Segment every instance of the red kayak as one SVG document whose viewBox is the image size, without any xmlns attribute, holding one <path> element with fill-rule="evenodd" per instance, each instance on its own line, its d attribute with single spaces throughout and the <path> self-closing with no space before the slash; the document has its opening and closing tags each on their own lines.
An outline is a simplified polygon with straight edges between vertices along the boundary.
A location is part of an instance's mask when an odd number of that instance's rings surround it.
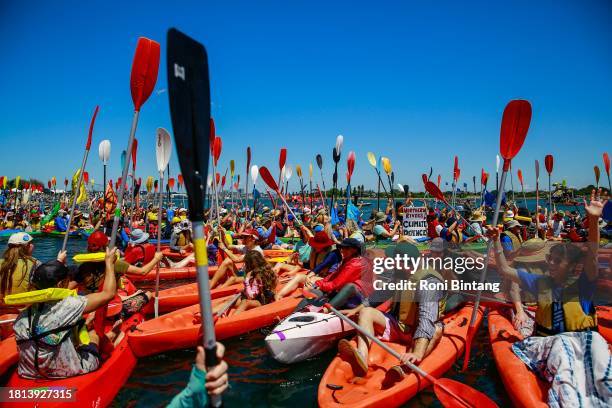
<svg viewBox="0 0 612 408">
<path fill-rule="evenodd" d="M 512 344 L 523 338 L 514 328 L 511 321 L 502 313 L 498 310 L 494 310 L 489 313 L 488 319 L 489 335 L 492 347 L 493 355 L 499 374 L 514 405 L 518 407 L 547 407 L 549 385 L 532 372 L 512 351 Z M 598 321 L 598 331 L 610 344 L 612 340 L 612 307 L 597 307 Z"/>
<path fill-rule="evenodd" d="M 329 365 L 322 377 L 318 389 L 318 402 L 320 407 L 351 407 L 355 408 L 376 407 L 397 407 L 414 397 L 419 391 L 431 385 L 429 381 L 414 373 L 407 375 L 404 379 L 388 389 L 383 390 L 381 386 L 383 380 L 388 369 L 398 364 L 398 360 L 385 351 L 378 345 L 372 344 L 369 355 L 369 370 L 365 378 L 355 378 L 350 365 L 339 357 L 335 357 Z M 451 313 L 443 319 L 445 324 L 444 335 L 436 347 L 418 366 L 437 379 L 449 370 L 464 351 L 469 323 L 473 308 L 473 304 L 469 304 Z M 405 345 L 394 343 L 386 343 L 399 353 L 403 353 L 407 350 Z M 477 328 L 483 319 L 482 309 L 477 315 Z"/>
<path fill-rule="evenodd" d="M 76 396 L 76 407 L 104 407 L 109 406 L 131 374 L 137 362 L 128 344 L 128 339 L 126 335 L 113 351 L 109 358 L 103 361 L 99 369 L 87 374 L 64 379 L 55 379 L 51 380 L 41 379 L 27 379 L 19 377 L 16 372 L 10 377 L 7 387 L 14 387 L 33 388 L 48 387 L 72 389 Z M 6 403 L 5 406 L 16 407 L 65 407 L 69 402 L 55 401 L 57 402 L 40 402 L 35 405 L 31 402 L 23 403 Z M 122 330 L 125 332 L 142 321 L 142 315 L 136 314 L 122 324 Z"/>
<path fill-rule="evenodd" d="M 128 337 L 130 346 L 137 357 L 143 357 L 157 354 L 172 350 L 194 348 L 197 344 L 201 326 L 200 305 L 196 304 L 189 307 L 177 310 L 139 324 L 137 328 L 129 333 Z M 215 324 L 215 333 L 218 341 L 239 335 L 274 324 L 290 314 L 302 299 L 301 289 L 297 289 L 289 296 L 271 303 L 245 311 L 237 315 L 233 315 L 233 309 L 224 317 L 220 317 Z M 234 295 L 213 300 L 213 307 L 226 303 L 235 296 Z"/>
<path fill-rule="evenodd" d="M 15 339 L 15 335 L 7 337 L 0 342 L 0 376 L 2 376 L 13 366 L 17 364 L 19 356 Z"/>
<path fill-rule="evenodd" d="M 194 279 L 197 275 L 196 266 L 191 267 L 177 268 L 160 268 L 160 281 L 167 280 Z M 129 279 L 134 282 L 141 281 L 155 281 L 156 277 L 156 269 L 154 269 L 145 275 L 128 274 Z M 208 272 L 211 278 L 218 269 L 218 266 L 209 266 Z M 236 266 L 240 268 L 244 265 L 240 263 Z"/>
</svg>

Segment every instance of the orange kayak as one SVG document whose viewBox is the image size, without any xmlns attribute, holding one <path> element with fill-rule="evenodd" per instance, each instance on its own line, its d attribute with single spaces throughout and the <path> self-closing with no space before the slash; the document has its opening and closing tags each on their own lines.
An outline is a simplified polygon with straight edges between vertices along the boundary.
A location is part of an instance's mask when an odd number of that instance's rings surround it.
<svg viewBox="0 0 612 408">
<path fill-rule="evenodd" d="M 193 305 L 199 302 L 198 288 L 197 283 L 191 283 L 159 291 L 159 313 L 167 313 L 182 308 Z M 240 283 L 228 287 L 211 289 L 211 299 L 215 299 L 232 295 L 243 289 L 244 285 Z M 142 310 L 144 314 L 149 315 L 154 313 L 154 300 L 151 300 Z"/>
<path fill-rule="evenodd" d="M 286 257 L 292 255 L 294 251 L 282 249 L 276 250 L 263 250 L 264 257 L 269 258 L 279 258 Z M 162 249 L 162 254 L 168 258 L 174 261 L 179 261 L 183 259 L 187 256 L 193 253 L 182 254 L 178 252 L 172 250 L 168 247 Z"/>
<path fill-rule="evenodd" d="M 19 356 L 15 339 L 15 335 L 7 337 L 0 342 L 0 377 L 4 375 L 11 367 L 17 364 Z"/>
<path fill-rule="evenodd" d="M 76 396 L 77 406 L 82 407 L 105 407 L 110 405 L 131 374 L 137 362 L 128 344 L 127 335 L 113 351 L 109 358 L 104 361 L 98 370 L 87 374 L 64 379 L 55 379 L 51 380 L 43 379 L 32 380 L 19 377 L 15 371 L 10 378 L 7 387 L 39 388 L 44 387 L 60 387 L 73 390 Z M 122 330 L 126 331 L 132 326 L 143 320 L 140 315 L 135 315 L 123 323 Z M 64 401 L 37 403 L 36 407 L 64 407 L 70 403 Z M 5 405 L 11 407 L 31 407 L 35 405 L 31 401 L 27 403 L 6 403 Z"/>
<path fill-rule="evenodd" d="M 513 343 L 523 338 L 514 328 L 511 321 L 498 310 L 492 310 L 488 316 L 489 337 L 491 341 L 493 356 L 506 390 L 515 406 L 520 407 L 547 407 L 549 384 L 543 381 L 524 364 L 513 352 L 511 347 Z M 610 344 L 612 340 L 612 307 L 597 307 L 599 326 L 599 331 Z"/>
<path fill-rule="evenodd" d="M 398 407 L 413 397 L 421 390 L 429 386 L 430 382 L 414 373 L 409 374 L 400 382 L 385 390 L 381 390 L 381 384 L 387 370 L 398 364 L 398 360 L 386 352 L 376 344 L 372 344 L 369 355 L 369 362 L 370 368 L 365 378 L 355 379 L 349 364 L 338 357 L 334 358 L 323 375 L 318 388 L 318 404 L 322 407 Z M 441 376 L 448 371 L 464 351 L 468 328 L 473 306 L 469 304 L 448 315 L 443 319 L 445 324 L 444 335 L 432 353 L 423 360 L 419 366 L 436 378 Z M 404 353 L 406 349 L 405 345 L 393 343 L 387 343 L 394 349 L 400 353 Z M 482 310 L 477 314 L 477 326 L 482 322 L 483 315 Z M 336 390 L 331 389 L 342 387 Z"/>
<path fill-rule="evenodd" d="M 160 280 L 194 279 L 197 275 L 196 266 L 191 267 L 175 268 L 160 268 Z M 128 274 L 129 279 L 134 282 L 141 281 L 155 281 L 156 277 L 156 269 L 154 269 L 145 275 Z M 209 266 L 208 269 L 209 276 L 213 276 L 218 269 L 218 266 Z M 240 268 L 244 265 L 240 263 L 236 266 Z"/>
<path fill-rule="evenodd" d="M 143 357 L 179 349 L 194 348 L 197 344 L 201 326 L 200 305 L 197 304 L 177 310 L 139 324 L 128 336 L 130 346 L 137 357 Z M 271 303 L 245 311 L 237 315 L 233 315 L 231 308 L 227 316 L 219 318 L 215 324 L 215 333 L 218 341 L 224 339 L 239 335 L 274 324 L 290 314 L 296 307 L 303 297 L 299 288 L 289 296 Z M 227 303 L 234 295 L 212 300 L 213 307 Z"/>
</svg>

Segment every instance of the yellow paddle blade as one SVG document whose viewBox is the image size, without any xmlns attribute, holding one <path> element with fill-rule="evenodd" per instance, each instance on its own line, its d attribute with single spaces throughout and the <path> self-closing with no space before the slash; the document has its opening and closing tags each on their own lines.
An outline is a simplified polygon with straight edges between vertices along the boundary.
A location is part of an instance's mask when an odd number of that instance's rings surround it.
<svg viewBox="0 0 612 408">
<path fill-rule="evenodd" d="M 384 170 L 387 175 L 390 175 L 392 171 L 392 167 L 391 164 L 390 159 L 386 157 L 382 157 L 381 160 L 382 165 Z"/>
<path fill-rule="evenodd" d="M 153 189 L 154 180 L 153 176 L 148 176 L 147 179 L 146 184 L 146 188 L 148 192 L 152 191 Z"/>
<path fill-rule="evenodd" d="M 20 182 L 21 178 L 22 177 L 18 176 L 15 179 L 15 188 L 18 189 L 19 187 Z"/>
<path fill-rule="evenodd" d="M 235 164 L 234 160 L 230 160 L 230 175 L 233 180 L 235 168 Z"/>
<path fill-rule="evenodd" d="M 301 179 L 302 175 L 302 170 L 300 165 L 296 165 L 296 172 L 299 178 L 300 177 Z"/>
<path fill-rule="evenodd" d="M 7 183 L 8 179 L 7 177 L 4 177 L 3 182 L 3 188 L 5 191 L 7 187 Z"/>
<path fill-rule="evenodd" d="M 368 152 L 367 155 L 368 161 L 372 167 L 376 167 L 377 166 L 377 162 L 376 157 L 373 152 Z"/>
</svg>

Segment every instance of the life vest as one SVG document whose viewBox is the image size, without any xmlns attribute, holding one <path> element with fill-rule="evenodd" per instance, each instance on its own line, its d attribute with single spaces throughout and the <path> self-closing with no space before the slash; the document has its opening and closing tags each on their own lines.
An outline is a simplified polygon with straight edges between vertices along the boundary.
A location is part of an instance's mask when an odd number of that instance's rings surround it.
<svg viewBox="0 0 612 408">
<path fill-rule="evenodd" d="M 428 223 L 428 229 L 427 236 L 432 239 L 438 237 L 438 232 L 437 234 L 436 228 L 439 224 L 439 222 L 438 221 L 434 219 L 433 221 Z"/>
<path fill-rule="evenodd" d="M 570 332 L 593 330 L 597 330 L 597 318 L 594 310 L 589 314 L 585 313 L 580 303 L 579 296 L 579 282 L 577 278 L 571 284 L 563 288 L 562 299 L 562 307 L 565 327 L 565 331 Z M 542 336 L 547 336 L 557 334 L 553 328 L 553 299 L 552 294 L 553 282 L 550 276 L 537 280 L 538 297 L 538 307 L 535 318 L 536 322 L 536 334 Z"/>
<path fill-rule="evenodd" d="M 32 259 L 25 259 L 19 258 L 13 272 L 11 286 L 11 293 L 23 292 L 27 291 L 29 287 L 30 277 L 31 274 L 35 265 L 35 261 Z M 4 260 L 0 258 L 0 266 L 2 266 Z"/>
<path fill-rule="evenodd" d="M 509 231 L 505 231 L 501 234 L 506 236 L 511 239 L 513 248 L 513 252 L 519 249 L 521 245 L 522 241 L 520 238 L 513 233 Z"/>
<path fill-rule="evenodd" d="M 403 290 L 396 293 L 395 305 L 392 314 L 396 316 L 401 327 L 404 332 L 412 332 L 417 325 L 418 314 L 418 304 L 414 298 L 417 292 L 416 290 Z M 419 281 L 425 279 L 430 276 L 437 278 L 441 282 L 445 282 L 445 280 L 440 273 L 432 269 L 421 269 L 411 276 L 410 281 L 414 282 L 419 286 Z M 444 312 L 446 304 L 446 294 L 439 300 L 439 311 L 438 318 L 440 319 Z"/>
<path fill-rule="evenodd" d="M 124 258 L 130 259 L 136 258 L 136 262 L 140 262 L 143 266 L 153 260 L 156 251 L 156 247 L 151 244 L 138 244 L 136 245 L 129 245 L 127 246 Z"/>
<path fill-rule="evenodd" d="M 187 245 L 188 244 L 187 239 L 183 233 L 182 232 L 178 234 L 177 243 L 176 241 L 176 246 L 182 247 Z"/>
</svg>

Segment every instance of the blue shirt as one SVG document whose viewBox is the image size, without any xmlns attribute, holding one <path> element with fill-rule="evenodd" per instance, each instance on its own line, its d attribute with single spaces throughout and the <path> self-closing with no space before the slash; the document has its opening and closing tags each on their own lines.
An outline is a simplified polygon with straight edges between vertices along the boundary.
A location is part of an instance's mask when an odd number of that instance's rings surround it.
<svg viewBox="0 0 612 408">
<path fill-rule="evenodd" d="M 68 218 L 61 216 L 59 216 L 55 218 L 55 229 L 58 231 L 63 232 L 67 231 Z"/>
<path fill-rule="evenodd" d="M 500 241 L 503 249 L 504 251 L 509 252 L 513 251 L 513 244 L 511 238 L 506 235 L 501 235 L 500 237 Z"/>
<path fill-rule="evenodd" d="M 314 269 L 312 269 L 313 272 L 318 275 L 322 270 L 330 268 L 334 265 L 339 263 L 341 261 L 341 257 L 338 253 L 337 251 L 330 251 L 321 263 L 317 265 Z"/>
</svg>

